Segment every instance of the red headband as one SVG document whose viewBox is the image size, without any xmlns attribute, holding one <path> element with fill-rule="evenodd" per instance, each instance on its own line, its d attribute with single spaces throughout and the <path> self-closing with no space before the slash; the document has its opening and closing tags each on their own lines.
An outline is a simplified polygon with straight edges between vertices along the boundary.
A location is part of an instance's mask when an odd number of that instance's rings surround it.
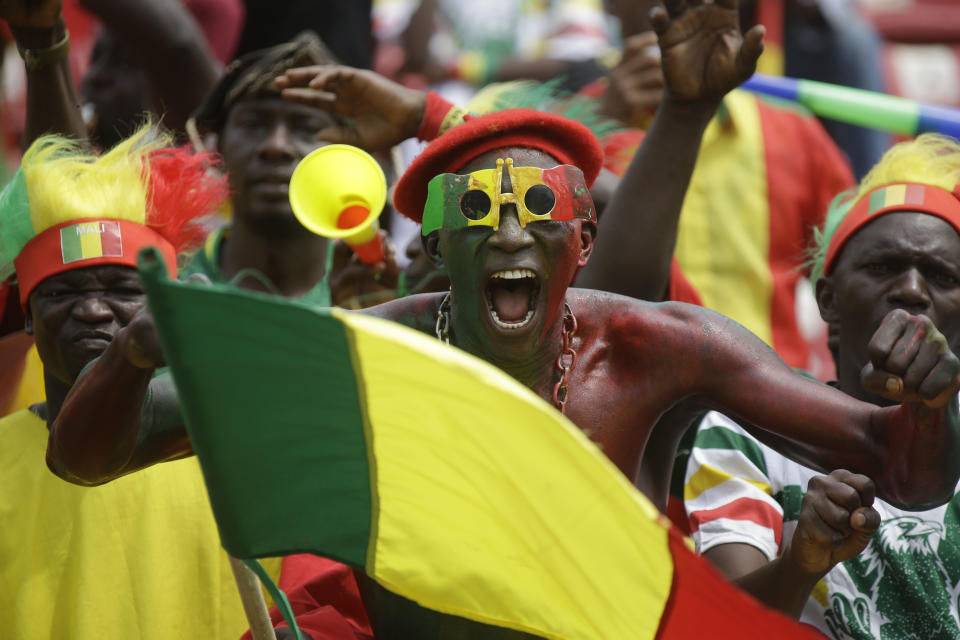
<svg viewBox="0 0 960 640">
<path fill-rule="evenodd" d="M 176 253 L 172 244 L 152 229 L 142 224 L 124 220 L 94 219 L 83 219 L 70 221 L 50 228 L 40 233 L 26 244 L 14 262 L 18 280 L 21 306 L 26 311 L 30 293 L 42 280 L 59 273 L 79 268 L 111 264 L 137 267 L 137 255 L 142 248 L 149 246 L 158 248 L 162 253 L 171 278 L 176 279 Z"/>
<path fill-rule="evenodd" d="M 828 275 L 830 269 L 840 250 L 853 234 L 869 222 L 884 214 L 899 211 L 912 211 L 925 213 L 936 216 L 948 222 L 960 233 L 960 190 L 952 192 L 934 186 L 913 183 L 890 184 L 875 189 L 859 199 L 840 224 L 830 240 L 823 268 L 824 275 Z"/>
</svg>

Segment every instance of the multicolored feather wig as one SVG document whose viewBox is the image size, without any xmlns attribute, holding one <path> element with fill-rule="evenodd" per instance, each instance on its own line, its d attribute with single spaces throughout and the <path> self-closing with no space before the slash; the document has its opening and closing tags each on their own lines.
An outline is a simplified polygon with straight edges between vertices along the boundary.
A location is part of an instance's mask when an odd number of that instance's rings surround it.
<svg viewBox="0 0 960 640">
<path fill-rule="evenodd" d="M 617 121 L 602 114 L 600 100 L 596 96 L 586 93 L 570 93 L 560 88 L 562 80 L 553 80 L 542 83 L 527 81 L 516 81 L 490 84 L 479 91 L 467 106 L 471 113 L 482 114 L 509 109 L 524 108 L 554 114 L 577 121 L 589 129 L 601 144 L 604 154 L 604 167 L 621 177 L 625 172 L 644 135 L 643 131 L 632 129 Z"/>
<path fill-rule="evenodd" d="M 199 219 L 215 210 L 228 195 L 226 179 L 209 170 L 216 156 L 172 147 L 172 138 L 147 125 L 100 157 L 85 152 L 77 141 L 58 136 L 44 136 L 33 143 L 27 151 L 17 172 L 0 194 L 0 281 L 16 272 L 23 308 L 35 286 L 47 277 L 71 269 L 107 264 L 136 265 L 136 255 L 143 246 L 157 246 L 174 266 L 176 253 L 198 246 L 206 233 Z"/>
<path fill-rule="evenodd" d="M 607 136 L 628 130 L 624 125 L 603 115 L 600 111 L 600 104 L 598 100 L 589 96 L 567 92 L 560 88 L 561 80 L 553 80 L 542 83 L 524 80 L 489 84 L 478 92 L 471 100 L 467 106 L 469 113 L 484 114 L 511 109 L 528 109 L 560 116 L 574 120 L 585 126 L 601 141 Z"/>
<path fill-rule="evenodd" d="M 891 148 L 864 178 L 859 186 L 840 194 L 831 202 L 823 227 L 816 230 L 810 260 L 812 282 L 827 274 L 844 243 L 860 228 L 880 215 L 897 211 L 918 211 L 941 217 L 960 231 L 960 143 L 955 139 L 937 134 L 923 134 L 914 140 L 901 143 Z"/>
</svg>

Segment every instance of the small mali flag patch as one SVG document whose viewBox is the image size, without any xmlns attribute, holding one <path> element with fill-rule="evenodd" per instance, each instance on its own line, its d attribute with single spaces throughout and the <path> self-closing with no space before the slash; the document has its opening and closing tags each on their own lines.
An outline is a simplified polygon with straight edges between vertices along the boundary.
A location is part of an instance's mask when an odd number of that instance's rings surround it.
<svg viewBox="0 0 960 640">
<path fill-rule="evenodd" d="M 872 214 L 882 209 L 895 206 L 908 205 L 916 205 L 920 206 L 924 204 L 926 189 L 924 185 L 916 184 L 896 184 L 874 191 L 870 196 L 868 214 Z"/>
<path fill-rule="evenodd" d="M 116 221 L 86 221 L 61 228 L 60 234 L 63 263 L 67 264 L 77 261 L 103 257 L 123 257 L 120 223 Z"/>
</svg>

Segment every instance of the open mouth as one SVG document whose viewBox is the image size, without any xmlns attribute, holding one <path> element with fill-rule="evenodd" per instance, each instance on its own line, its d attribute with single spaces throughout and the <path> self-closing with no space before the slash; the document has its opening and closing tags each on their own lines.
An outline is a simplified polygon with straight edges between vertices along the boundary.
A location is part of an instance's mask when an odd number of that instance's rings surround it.
<svg viewBox="0 0 960 640">
<path fill-rule="evenodd" d="M 522 328 L 530 322 L 534 315 L 540 288 L 536 274 L 530 269 L 514 269 L 495 272 L 490 276 L 486 290 L 486 298 L 492 319 L 499 328 L 513 330 Z"/>
</svg>

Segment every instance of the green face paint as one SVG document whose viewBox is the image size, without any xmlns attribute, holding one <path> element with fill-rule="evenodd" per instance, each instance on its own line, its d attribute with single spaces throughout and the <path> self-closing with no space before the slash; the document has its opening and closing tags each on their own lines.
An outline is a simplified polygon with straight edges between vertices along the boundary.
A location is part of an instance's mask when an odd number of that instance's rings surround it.
<svg viewBox="0 0 960 640">
<path fill-rule="evenodd" d="M 533 167 L 513 167 L 513 158 L 506 158 L 506 167 L 510 176 L 513 192 L 501 193 L 504 159 L 497 159 L 497 168 L 478 170 L 467 175 L 443 174 L 435 176 L 428 185 L 428 194 L 422 221 L 422 232 L 424 236 L 441 228 L 458 229 L 470 226 L 488 226 L 498 230 L 501 204 L 516 204 L 520 225 L 525 227 L 529 222 L 544 220 L 568 221 L 577 218 L 594 220 L 593 204 L 582 173 L 579 168 L 569 165 L 562 165 L 549 169 Z"/>
</svg>

